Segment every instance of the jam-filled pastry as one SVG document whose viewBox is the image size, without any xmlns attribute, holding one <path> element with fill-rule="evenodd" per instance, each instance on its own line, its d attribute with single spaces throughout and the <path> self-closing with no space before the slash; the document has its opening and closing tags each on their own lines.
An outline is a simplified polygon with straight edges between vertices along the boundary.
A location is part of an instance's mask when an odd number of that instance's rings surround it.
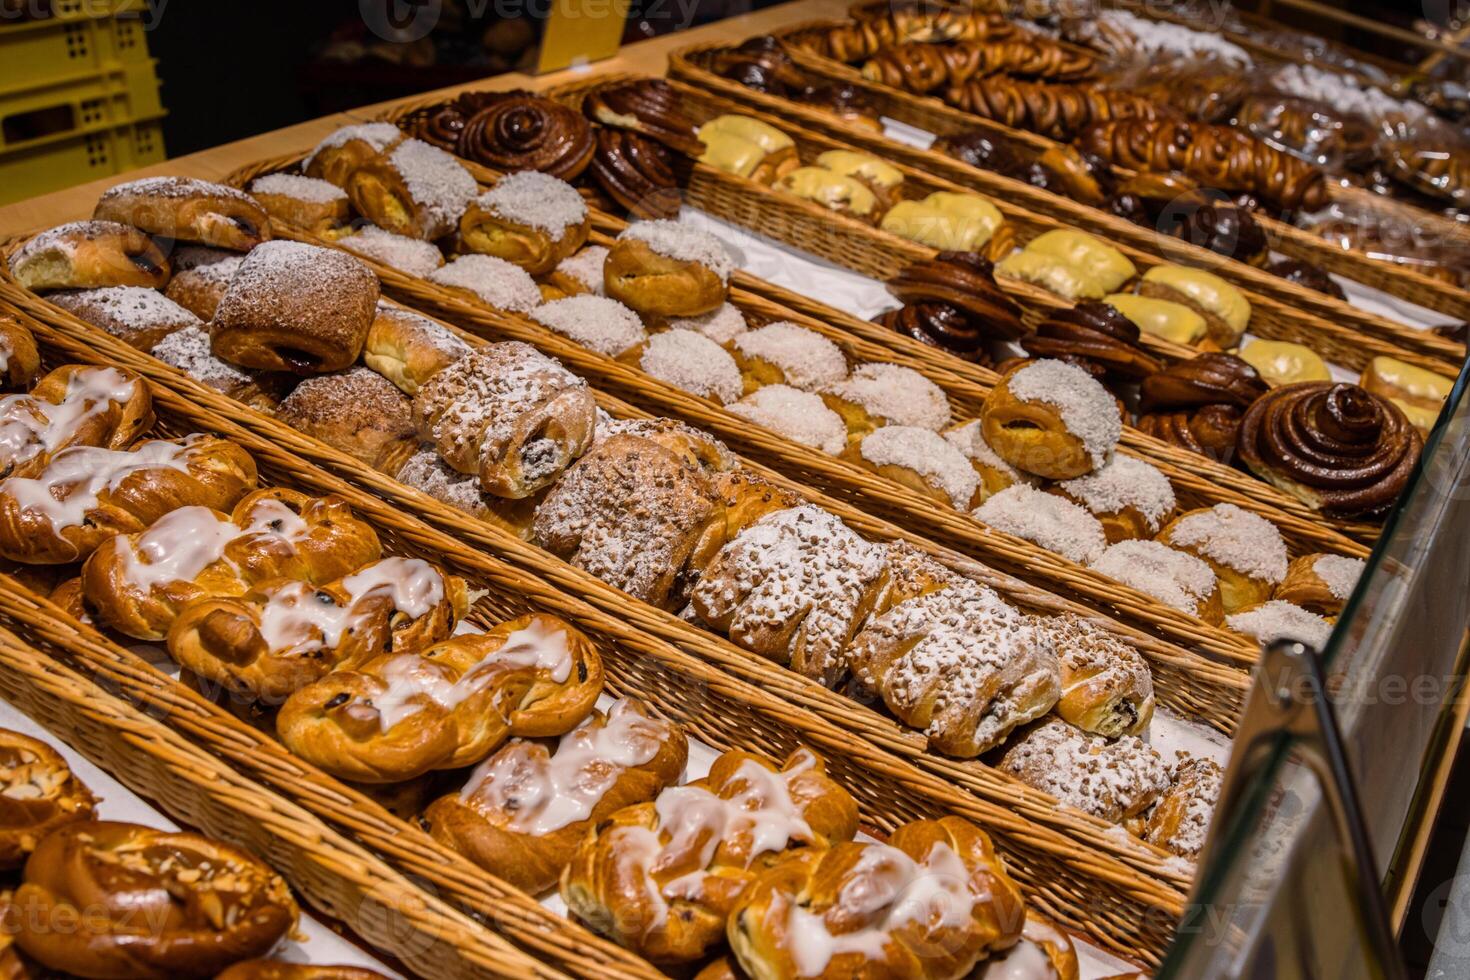
<svg viewBox="0 0 1470 980">
<path fill-rule="evenodd" d="M 1109 546 L 1091 565 L 1094 570 L 1158 600 L 1166 605 L 1201 619 L 1212 625 L 1221 625 L 1224 614 L 1218 578 L 1209 564 L 1192 554 L 1150 540 L 1125 540 Z"/>
<path fill-rule="evenodd" d="M 277 577 L 323 586 L 381 557 L 381 545 L 371 526 L 357 519 L 344 499 L 334 496 L 315 498 L 284 488 L 269 488 L 248 493 L 228 515 L 202 506 L 182 507 L 165 515 L 143 532 L 117 535 L 110 544 L 95 551 L 82 567 L 80 582 L 87 605 L 98 621 L 136 640 L 163 640 L 180 611 L 193 600 L 208 596 L 240 596 L 256 583 Z"/>
<path fill-rule="evenodd" d="M 1040 479 L 1015 468 L 1011 464 L 1000 458 L 984 439 L 981 420 L 974 420 L 946 431 L 943 435 L 968 461 L 979 479 L 977 490 L 981 502 L 1017 483 L 1037 484 Z"/>
<path fill-rule="evenodd" d="M 729 751 L 717 758 L 705 778 L 663 790 L 653 801 L 618 810 L 582 839 L 562 877 L 560 892 L 570 911 L 587 926 L 657 964 L 696 963 L 724 939 L 727 921 L 742 891 L 763 871 L 807 850 L 819 850 L 854 839 L 859 811 L 852 797 L 825 773 L 825 761 L 807 748 L 798 748 L 781 767 L 743 751 Z"/>
<path fill-rule="evenodd" d="M 1117 824 L 1148 809 L 1169 786 L 1169 773 L 1162 757 L 1143 740 L 1128 734 L 1112 740 L 1086 732 L 1054 716 L 1037 723 L 1009 743 L 997 764 L 999 769 L 1079 810 Z"/>
<path fill-rule="evenodd" d="M 1070 299 L 1097 299 L 1114 292 L 1137 273 L 1136 267 L 1120 251 L 1091 235 L 1070 229 L 1059 229 L 1046 232 L 1026 244 L 1023 249 L 1002 259 L 996 266 L 996 273 L 1036 284 L 1060 296 Z"/>
<path fill-rule="evenodd" d="M 347 186 L 348 179 L 357 168 L 406 139 L 404 132 L 391 123 L 370 123 L 342 127 L 321 140 L 303 163 L 302 170 L 306 176 L 324 180 L 342 188 Z"/>
<path fill-rule="evenodd" d="M 774 186 L 779 190 L 805 200 L 815 202 L 828 210 L 870 223 L 875 222 L 884 211 L 880 201 L 870 188 L 856 178 L 836 173 L 821 167 L 803 166 L 791 170 L 781 176 Z"/>
<path fill-rule="evenodd" d="M 716 117 L 702 125 L 698 131 L 698 138 L 704 145 L 704 151 L 698 158 L 700 162 L 720 170 L 770 185 L 797 169 L 800 165 L 794 141 L 785 133 L 773 126 L 750 116 L 729 114 Z"/>
<path fill-rule="evenodd" d="M 969 328 L 982 336 L 973 342 L 967 334 L 927 331 L 920 339 L 965 357 L 979 348 L 980 339 L 1014 340 L 1022 337 L 1030 330 L 1021 319 L 1021 309 L 996 285 L 991 262 L 975 252 L 942 251 L 933 259 L 912 264 L 886 283 L 889 292 L 906 304 L 944 303 L 961 311 Z"/>
<path fill-rule="evenodd" d="M 1158 533 L 1175 510 L 1176 499 L 1173 487 L 1167 476 L 1147 461 L 1116 453 L 1110 462 L 1089 474 L 1056 484 L 1052 489 L 1085 508 L 1101 521 L 1109 544 L 1128 539 L 1149 538 Z"/>
<path fill-rule="evenodd" d="M 1111 632 L 1091 622 L 1069 614 L 1047 617 L 1034 617 L 1034 625 L 1051 641 L 1060 669 L 1060 697 L 1056 705 L 1057 716 L 1083 730 L 1111 738 L 1123 735 L 1140 735 L 1148 731 L 1155 707 L 1154 685 L 1148 664 L 1138 652 Z"/>
<path fill-rule="evenodd" d="M 1189 756 L 1186 752 L 1175 765 L 1170 785 L 1149 814 L 1140 835 L 1146 840 L 1183 857 L 1193 859 L 1202 850 L 1223 784 L 1225 769 L 1209 758 Z"/>
<path fill-rule="evenodd" d="M 865 363 L 857 366 L 846 379 L 827 385 L 821 393 L 825 403 L 843 417 L 852 438 L 860 439 L 880 427 L 891 425 L 916 427 L 938 432 L 947 427 L 950 421 L 950 405 L 943 389 L 915 370 L 898 365 L 881 363 Z"/>
<path fill-rule="evenodd" d="M 531 315 L 534 320 L 580 345 L 608 357 L 629 359 L 648 338 L 643 323 L 635 312 L 616 300 L 602 296 L 583 294 L 550 301 L 537 308 Z"/>
<path fill-rule="evenodd" d="M 34 477 L 11 477 L 0 483 L 0 557 L 30 564 L 64 564 L 83 560 L 114 535 L 143 531 L 166 513 L 183 506 L 198 505 L 226 511 L 257 484 L 255 460 L 236 443 L 196 433 L 178 440 L 153 440 L 125 450 L 73 445 L 57 454 Z"/>
<path fill-rule="evenodd" d="M 459 220 L 459 242 L 464 249 L 501 258 L 520 266 L 533 276 L 544 275 L 579 249 L 586 240 L 589 224 L 589 212 L 583 197 L 569 184 L 542 173 L 526 171 L 506 176 L 470 203 Z"/>
<path fill-rule="evenodd" d="M 479 348 L 428 378 L 414 397 L 413 412 L 421 437 L 435 446 L 448 464 L 461 473 L 478 475 L 483 491 L 499 497 L 522 499 L 553 483 L 591 445 L 596 423 L 596 405 L 584 381 L 566 370 L 560 363 L 519 342 L 504 342 Z"/>
<path fill-rule="evenodd" d="M 1076 563 L 1089 564 L 1099 558 L 1108 543 L 1102 522 L 1085 508 L 1060 495 L 1041 490 L 1028 483 L 1017 483 L 988 497 L 971 514 L 976 520 L 996 530 L 1027 540 Z"/>
<path fill-rule="evenodd" d="M 984 831 L 967 821 L 952 816 L 908 823 L 895 830 L 887 844 L 847 841 L 829 849 L 809 849 L 763 872 L 742 894 L 731 912 L 727 932 L 734 955 L 748 975 L 783 980 L 850 977 L 965 977 L 991 953 L 1011 947 L 1020 939 L 1025 913 L 1022 895 Z"/>
<path fill-rule="evenodd" d="M 769 385 L 787 385 L 807 391 L 815 391 L 844 380 L 848 375 L 847 361 L 837 344 L 817 332 L 786 321 L 777 321 L 737 335 L 729 346 L 744 379 L 745 394 L 750 394 Z"/>
<path fill-rule="evenodd" d="M 100 196 L 93 215 L 95 219 L 133 226 L 150 235 L 246 252 L 272 237 L 267 213 L 263 207 L 246 193 L 235 188 L 190 177 L 161 176 L 144 178 L 116 185 Z"/>
<path fill-rule="evenodd" d="M 1266 383 L 1273 388 L 1301 382 L 1329 382 L 1333 379 L 1327 364 L 1317 352 L 1304 345 L 1292 342 L 1256 339 L 1241 347 L 1237 355 L 1252 366 Z"/>
<path fill-rule="evenodd" d="M 288 577 L 261 579 L 241 596 L 198 597 L 179 611 L 166 635 L 170 656 L 203 680 L 272 705 L 335 668 L 352 668 L 385 651 L 414 650 L 447 637 L 469 607 L 465 582 L 420 559 L 390 557 L 371 562 L 334 581 L 319 584 Z"/>
<path fill-rule="evenodd" d="M 658 141 L 629 130 L 603 128 L 596 131 L 596 147 L 590 171 L 598 186 L 616 203 L 637 219 L 673 219 L 678 216 L 683 199 L 682 188 L 692 161 L 678 155 Z"/>
<path fill-rule="evenodd" d="M 0 478 L 33 476 L 43 470 L 58 453 L 71 446 L 94 446 L 112 450 L 123 450 L 154 425 L 151 395 L 140 377 L 128 369 L 67 364 L 53 370 L 37 382 L 29 394 L 12 394 L 0 398 Z"/>
<path fill-rule="evenodd" d="M 553 745 L 514 738 L 482 763 L 459 791 L 441 797 L 426 809 L 421 821 L 433 837 L 514 886 L 535 895 L 555 887 L 577 844 L 593 827 L 619 809 L 650 800 L 681 776 L 688 756 L 688 741 L 677 725 L 650 715 L 643 703 L 627 698 L 614 702 L 605 713 L 598 710 Z"/>
<path fill-rule="evenodd" d="M 1354 590 L 1365 568 L 1364 560 L 1329 554 L 1307 554 L 1294 559 L 1289 565 L 1285 576 L 1272 595 L 1273 599 L 1286 601 L 1321 616 L 1335 619 Z"/>
<path fill-rule="evenodd" d="M 844 457 L 943 505 L 967 512 L 980 502 L 979 477 L 964 454 L 938 433 L 926 428 L 892 425 L 876 429 L 848 447 Z"/>
<path fill-rule="evenodd" d="M 1253 473 L 1326 515 L 1345 518 L 1373 518 L 1386 512 L 1397 500 L 1417 466 L 1423 446 L 1423 438 L 1398 407 L 1356 385 L 1325 382 L 1304 382 L 1276 388 L 1249 407 L 1241 423 L 1239 451 L 1242 460 Z"/>
<path fill-rule="evenodd" d="M 791 667 L 795 672 L 833 687 L 847 671 L 843 651 L 872 608 L 883 585 L 884 558 L 882 549 L 861 538 L 834 516 L 809 504 L 766 515 L 725 545 L 696 584 L 691 597 L 697 616 L 740 646 Z"/>
<path fill-rule="evenodd" d="M 657 141 L 686 156 L 697 158 L 705 151 L 695 123 L 681 108 L 683 97 L 664 79 L 647 78 L 601 87 L 588 94 L 583 103 L 584 115 L 606 127 L 628 130 Z"/>
<path fill-rule="evenodd" d="M 1054 924 L 1027 908 L 1020 939 L 1009 948 L 996 952 L 979 964 L 970 976 L 971 980 L 1077 980 L 1081 977 L 1079 960 L 1073 943 L 1069 936 Z"/>
<path fill-rule="evenodd" d="M 1104 466 L 1110 459 L 1123 431 L 1120 407 L 1112 395 L 1084 369 L 1058 360 L 1027 361 L 1009 370 L 988 395 L 982 409 L 982 431 L 987 442 L 1000 457 L 1019 469 L 1049 479 L 1069 479 L 1082 476 Z"/>
<path fill-rule="evenodd" d="M 0 390 L 23 389 L 30 385 L 40 373 L 40 355 L 32 332 L 16 318 L 0 312 Z"/>
<path fill-rule="evenodd" d="M 1168 299 L 1130 293 L 1114 293 L 1103 297 L 1103 302 L 1116 309 L 1137 325 L 1143 333 L 1185 346 L 1197 346 L 1208 338 L 1209 328 L 1205 318 L 1188 305 Z"/>
<path fill-rule="evenodd" d="M 827 407 L 820 396 L 783 384 L 769 384 L 756 390 L 728 407 L 727 411 L 771 430 L 799 444 L 832 455 L 841 454 L 848 443 L 848 431 L 842 417 Z"/>
<path fill-rule="evenodd" d="M 576 179 L 588 166 L 593 151 L 592 127 L 579 113 L 557 101 L 525 91 L 465 93 L 456 101 L 463 115 L 463 124 L 453 146 L 438 144 L 462 157 L 503 172 L 538 171 L 569 182 Z M 437 142 L 422 133 L 420 138 Z"/>
<path fill-rule="evenodd" d="M 47 743 L 18 732 L 0 728 L 0 868 L 11 869 L 21 866 L 46 836 L 59 828 L 74 822 L 91 820 L 97 800 L 88 787 L 77 778 L 61 755 Z"/>
<path fill-rule="evenodd" d="M 206 324 L 213 319 L 219 303 L 243 260 L 243 255 L 231 254 L 227 258 L 186 269 L 176 269 L 164 291 L 164 295 L 189 311 Z"/>
<path fill-rule="evenodd" d="M 198 317 L 159 291 L 143 287 L 119 286 L 52 293 L 46 297 L 47 301 L 139 350 L 149 350 L 170 334 L 187 328 L 205 326 Z"/>
<path fill-rule="evenodd" d="M 32 237 L 10 256 L 9 270 L 20 285 L 32 290 L 91 288 L 122 286 L 162 288 L 170 276 L 170 265 L 159 248 L 148 235 L 136 228 L 110 221 L 93 220 L 67 223 L 44 231 Z"/>
<path fill-rule="evenodd" d="M 1013 247 L 1011 232 L 998 208 L 986 196 L 970 193 L 937 191 L 920 200 L 905 200 L 897 202 L 883 214 L 880 224 L 881 229 L 906 239 L 943 251 L 971 252 L 984 250 L 986 256 L 1003 255 Z"/>
<path fill-rule="evenodd" d="M 868 621 L 847 648 L 846 656 L 856 681 L 879 694 L 888 708 L 902 721 L 924 732 L 931 748 L 950 756 L 970 759 L 1000 744 L 1012 730 L 1045 714 L 1056 704 L 1061 692 L 1057 658 L 1050 635 L 987 588 L 968 582 L 903 601 Z"/>
<path fill-rule="evenodd" d="M 1334 626 L 1325 618 L 1286 601 L 1274 599 L 1228 614 L 1224 622 L 1227 628 L 1250 637 L 1264 646 L 1280 640 L 1298 641 L 1324 652 Z"/>
<path fill-rule="evenodd" d="M 1300 260 L 1284 258 L 1265 266 L 1265 271 L 1303 287 L 1322 293 L 1339 300 L 1346 300 L 1346 295 L 1339 284 L 1327 273 L 1319 267 Z"/>
<path fill-rule="evenodd" d="M 254 959 L 236 963 L 217 975 L 215 980 L 385 980 L 384 975 L 376 971 L 358 967 L 347 966 L 307 964 L 265 959 Z"/>
<path fill-rule="evenodd" d="M 249 192 L 274 219 L 309 231 L 323 237 L 334 238 L 346 232 L 351 216 L 350 201 L 342 188 L 323 179 L 285 173 L 275 173 L 256 178 L 249 186 Z"/>
<path fill-rule="evenodd" d="M 1236 347 L 1250 322 L 1251 310 L 1249 302 L 1240 290 L 1224 279 L 1204 270 L 1169 264 L 1153 266 L 1143 274 L 1139 284 L 1139 293 L 1143 296 L 1184 304 L 1205 319 L 1208 339 L 1221 349 Z"/>
<path fill-rule="evenodd" d="M 45 837 L 26 864 L 23 880 L 11 895 L 5 913 L 5 928 L 25 955 L 47 969 L 78 977 L 213 977 L 238 960 L 265 955 L 296 927 L 300 913 L 287 885 L 270 867 L 244 850 L 193 833 L 163 831 L 128 823 L 104 821 L 73 823 Z"/>
<path fill-rule="evenodd" d="M 408 396 L 415 395 L 423 384 L 436 373 L 468 354 L 472 348 L 447 327 L 440 323 L 405 308 L 380 302 L 365 341 L 362 358 L 365 365 L 390 381 Z"/>
<path fill-rule="evenodd" d="M 418 449 L 419 442 L 410 399 L 382 375 L 367 367 L 355 366 L 341 373 L 317 375 L 301 382 L 281 401 L 274 414 L 278 420 L 376 469 L 393 472 Z"/>
<path fill-rule="evenodd" d="M 148 352 L 156 359 L 178 370 L 197 383 L 267 414 L 273 414 L 295 380 L 291 376 L 241 368 L 218 357 L 213 353 L 207 328 L 187 327 L 166 336 Z"/>
<path fill-rule="evenodd" d="M 1192 510 L 1173 518 L 1156 539 L 1161 543 L 1196 556 L 1210 565 L 1219 580 L 1224 611 L 1227 615 L 1266 600 L 1285 576 L 1288 568 L 1287 546 L 1278 528 L 1265 518 L 1227 502 L 1208 508 Z"/>
<path fill-rule="evenodd" d="M 338 669 L 296 691 L 281 708 L 276 729 L 292 752 L 340 778 L 374 784 L 401 782 L 438 769 L 455 769 L 481 762 L 512 735 L 527 738 L 554 737 L 570 732 L 590 713 L 602 689 L 604 676 L 600 654 L 589 638 L 562 620 L 541 613 L 501 623 L 483 633 L 461 635 L 407 651 L 382 654 L 357 666 Z"/>
<path fill-rule="evenodd" d="M 438 239 L 456 230 L 462 215 L 480 191 L 475 179 L 453 155 L 420 140 L 410 138 L 365 161 L 348 176 L 345 188 L 356 211 L 372 223 L 390 232 L 424 240 Z"/>
<path fill-rule="evenodd" d="M 245 258 L 221 300 L 210 328 L 213 352 L 226 360 L 246 367 L 308 375 L 344 370 L 357 360 L 376 314 L 379 292 L 378 278 L 360 261 L 341 251 L 293 241 L 276 241 L 254 249 Z"/>
<path fill-rule="evenodd" d="M 659 220 L 632 223 L 620 234 L 608 254 L 604 270 L 606 294 L 642 314 L 665 316 L 692 316 L 716 310 L 727 298 L 728 280 L 735 267 L 728 250 L 718 238 L 695 227 L 675 221 Z"/>
<path fill-rule="evenodd" d="M 1157 373 L 1164 365 L 1140 346 L 1140 327 L 1115 306 L 1095 300 L 1084 300 L 1070 308 L 1053 313 L 1039 324 L 1034 333 L 1022 339 L 1021 346 L 1031 357 L 1057 359 L 1079 364 L 1103 381 L 1137 382 Z"/>
</svg>

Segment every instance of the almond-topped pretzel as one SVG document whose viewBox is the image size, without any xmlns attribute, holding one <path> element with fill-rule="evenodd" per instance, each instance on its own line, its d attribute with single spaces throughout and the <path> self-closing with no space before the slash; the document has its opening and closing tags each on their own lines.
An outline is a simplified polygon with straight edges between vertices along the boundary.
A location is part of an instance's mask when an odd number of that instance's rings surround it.
<svg viewBox="0 0 1470 980">
<path fill-rule="evenodd" d="M 71 364 L 56 368 L 38 381 L 30 393 L 0 397 L 0 477 L 33 476 L 44 468 L 57 453 L 72 445 L 93 446 L 116 450 L 127 447 L 154 424 L 151 396 L 139 377 L 129 370 Z"/>
<path fill-rule="evenodd" d="M 148 978 L 211 977 L 236 961 L 264 955 L 295 926 L 300 912 L 284 881 L 262 862 L 235 847 L 187 832 L 167 832 L 127 823 L 91 822 L 67 825 L 46 837 L 26 863 L 23 882 L 16 890 L 6 910 L 4 926 L 25 954 L 49 969 L 83 977 Z"/>
<path fill-rule="evenodd" d="M 39 841 L 58 828 L 72 822 L 90 820 L 97 799 L 71 771 L 64 758 L 47 743 L 17 732 L 0 728 L 0 869 L 19 867 L 35 849 Z"/>
<path fill-rule="evenodd" d="M 570 625 L 550 615 L 536 614 L 501 623 L 485 633 L 456 636 L 412 653 L 384 654 L 355 668 L 339 669 L 300 689 L 283 705 L 276 724 L 281 738 L 293 752 L 340 778 L 367 783 L 396 783 L 439 769 L 452 769 L 479 763 L 510 736 L 545 737 L 561 735 L 573 729 L 592 709 L 604 683 L 601 657 L 590 639 Z"/>
</svg>

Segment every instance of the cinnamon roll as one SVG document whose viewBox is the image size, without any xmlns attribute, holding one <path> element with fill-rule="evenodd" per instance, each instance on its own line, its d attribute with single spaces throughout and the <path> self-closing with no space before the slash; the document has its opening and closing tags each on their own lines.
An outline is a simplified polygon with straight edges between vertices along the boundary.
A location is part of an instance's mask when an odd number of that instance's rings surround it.
<svg viewBox="0 0 1470 980">
<path fill-rule="evenodd" d="M 411 136 L 420 139 L 448 152 L 457 152 L 459 139 L 469 114 L 461 100 L 435 104 L 417 109 L 400 121 L 399 128 Z"/>
<path fill-rule="evenodd" d="M 696 124 L 681 108 L 682 97 L 663 79 L 645 78 L 603 87 L 589 94 L 583 102 L 584 114 L 607 127 L 629 130 L 657 141 L 685 156 L 697 158 L 703 154 L 705 146 L 698 136 Z"/>
<path fill-rule="evenodd" d="M 1052 358 L 1081 363 L 1097 376 L 1110 381 L 1139 381 L 1162 370 L 1162 363 L 1139 346 L 1141 334 L 1137 325 L 1112 305 L 1094 300 L 1084 300 L 1072 308 L 1058 311 L 1039 324 L 1034 334 L 1023 339 L 1021 345 L 1026 352 L 1035 358 Z"/>
<path fill-rule="evenodd" d="M 1206 405 L 1194 410 L 1158 411 L 1142 415 L 1137 420 L 1136 427 L 1146 434 L 1194 453 L 1227 463 L 1234 457 L 1243 410 L 1232 405 Z"/>
<path fill-rule="evenodd" d="M 1012 340 L 1025 336 L 1027 328 L 1022 321 L 1020 308 L 1001 291 L 995 281 L 992 263 L 976 252 L 941 251 L 935 258 L 912 264 L 887 282 L 889 292 L 906 304 L 926 304 L 941 303 L 961 311 L 972 331 L 984 333 L 989 339 Z M 939 334 L 924 334 L 932 340 L 957 341 L 962 354 L 978 349 L 979 343 L 970 344 L 966 335 L 969 331 L 957 333 L 945 330 L 941 321 Z M 935 345 L 948 348 L 948 343 L 942 342 Z"/>
<path fill-rule="evenodd" d="M 987 366 L 993 362 L 987 348 L 985 332 L 960 308 L 944 302 L 911 303 L 879 315 L 875 322 L 913 339 L 948 352 L 968 361 Z"/>
<path fill-rule="evenodd" d="M 501 93 L 477 93 L 460 97 L 461 109 L 466 115 L 455 150 L 458 155 L 477 163 L 501 171 L 535 170 L 570 182 L 582 173 L 591 161 L 593 146 L 592 130 L 586 120 L 573 110 L 550 99 L 523 91 Z"/>
<path fill-rule="evenodd" d="M 680 172 L 688 170 L 688 160 L 677 160 L 674 153 L 657 141 L 628 130 L 604 128 L 596 131 L 596 145 L 591 164 L 592 176 L 603 190 L 634 217 L 649 219 L 671 219 L 677 217 L 682 201 L 682 187 L 686 177 Z"/>
</svg>

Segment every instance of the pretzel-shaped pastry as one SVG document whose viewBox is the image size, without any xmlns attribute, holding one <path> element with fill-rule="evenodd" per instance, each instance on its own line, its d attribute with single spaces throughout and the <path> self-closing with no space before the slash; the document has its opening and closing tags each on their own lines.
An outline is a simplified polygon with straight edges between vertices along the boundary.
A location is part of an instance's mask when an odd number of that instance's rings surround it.
<svg viewBox="0 0 1470 980">
<path fill-rule="evenodd" d="M 434 837 L 506 881 L 535 895 L 554 887 L 575 846 L 597 822 L 619 809 L 653 799 L 659 791 L 678 780 L 687 759 L 687 740 L 678 726 L 650 716 L 642 702 L 621 698 L 605 713 L 598 711 L 560 739 L 553 751 L 541 742 L 514 740 L 501 748 L 475 771 L 461 791 L 441 797 L 424 812 L 422 822 Z"/>
<path fill-rule="evenodd" d="M 97 800 L 90 791 L 71 771 L 65 759 L 47 743 L 17 732 L 0 728 L 0 868 L 10 869 L 20 866 L 35 849 L 39 841 L 58 828 L 72 822 L 90 820 Z"/>
<path fill-rule="evenodd" d="M 72 445 L 95 446 L 113 450 L 123 449 L 154 424 L 150 392 L 135 373 L 124 369 L 68 364 L 55 369 L 39 380 L 30 393 L 0 397 L 0 478 L 12 476 L 31 477 L 42 471 L 57 453 Z"/>
<path fill-rule="evenodd" d="M 356 666 L 385 651 L 413 650 L 448 637 L 469 606 L 465 582 L 420 559 L 390 557 L 370 563 L 335 581 L 316 586 L 298 579 L 280 578 L 262 580 L 243 595 L 199 599 L 182 607 L 166 636 L 172 658 L 199 677 L 237 693 L 275 702 L 338 666 Z"/>
<path fill-rule="evenodd" d="M 1169 115 L 1168 109 L 1143 96 L 1086 84 L 1030 82 L 999 76 L 975 78 L 949 87 L 940 93 L 945 102 L 955 107 L 1001 124 L 1068 142 L 1090 125 L 1109 120 L 1132 119 L 1156 120 Z"/>
<path fill-rule="evenodd" d="M 619 810 L 583 838 L 561 878 L 561 893 L 571 911 L 595 931 L 657 963 L 687 963 L 700 959 L 723 939 L 727 919 L 741 892 L 761 871 L 802 852 L 852 840 L 857 830 L 857 805 L 849 794 L 826 775 L 824 759 L 805 748 L 798 748 L 778 770 L 771 762 L 743 751 L 729 751 L 717 759 L 704 779 L 664 790 L 654 801 Z"/>
<path fill-rule="evenodd" d="M 0 484 L 0 556 L 25 563 L 60 564 L 83 560 L 113 535 L 140 532 L 165 514 L 181 506 L 200 505 L 222 510 L 232 507 L 257 481 L 254 459 L 236 443 L 196 433 L 179 440 L 153 440 L 126 451 L 76 445 L 61 451 L 35 477 L 11 477 Z"/>
<path fill-rule="evenodd" d="M 191 833 L 162 831 L 121 822 L 90 822 L 67 825 L 46 837 L 26 864 L 23 883 L 17 888 L 6 911 L 4 926 L 24 953 L 47 968 L 82 977 L 120 977 L 171 980 L 176 977 L 209 977 L 239 960 L 265 954 L 296 925 L 300 913 L 285 882 L 266 865 L 241 849 Z"/>
<path fill-rule="evenodd" d="M 763 873 L 738 899 L 729 919 L 728 934 L 733 952 L 748 975 L 777 980 L 804 978 L 875 977 L 937 978 L 962 977 L 991 952 L 1008 948 L 1020 938 L 1025 918 L 1023 898 L 986 833 L 967 821 L 953 816 L 907 823 L 894 832 L 887 844 L 846 842 L 825 850 L 809 849 Z"/>
<path fill-rule="evenodd" d="M 244 595 L 252 585 L 280 577 L 317 585 L 329 583 L 380 557 L 381 547 L 373 527 L 355 518 L 344 499 L 331 495 L 317 499 L 285 488 L 268 488 L 248 493 L 228 516 L 205 507 L 184 507 L 171 512 L 141 533 L 118 535 L 110 545 L 97 549 L 82 567 L 81 584 L 87 603 L 101 622 L 139 640 L 162 640 L 182 609 L 196 599 Z"/>
<path fill-rule="evenodd" d="M 589 714 L 603 686 L 603 661 L 591 640 L 565 622 L 544 614 L 534 614 L 502 623 L 484 633 L 459 635 L 412 653 L 381 655 L 355 668 L 339 669 L 297 691 L 282 707 L 276 723 L 281 738 L 292 751 L 340 778 L 369 783 L 397 783 L 437 769 L 454 769 L 480 762 L 510 736 L 545 737 L 565 734 Z"/>
</svg>

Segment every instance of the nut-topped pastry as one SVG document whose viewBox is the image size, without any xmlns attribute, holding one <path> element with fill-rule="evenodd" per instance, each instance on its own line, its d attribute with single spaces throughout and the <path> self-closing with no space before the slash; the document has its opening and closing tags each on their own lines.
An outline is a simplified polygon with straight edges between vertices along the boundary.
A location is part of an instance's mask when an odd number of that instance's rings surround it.
<svg viewBox="0 0 1470 980">
<path fill-rule="evenodd" d="M 1140 735 L 1148 730 L 1155 708 L 1154 684 L 1148 664 L 1138 652 L 1111 632 L 1091 622 L 1069 614 L 1049 617 L 1034 617 L 1033 623 L 1051 640 L 1060 669 L 1060 695 L 1055 711 L 1064 720 L 1086 731 L 1112 738 L 1122 735 Z"/>
<path fill-rule="evenodd" d="M 47 743 L 18 732 L 0 729 L 0 868 L 10 869 L 20 866 L 48 834 L 69 823 L 90 820 L 97 800 L 92 793 L 71 771 L 64 758 Z"/>
<path fill-rule="evenodd" d="M 1161 756 L 1137 736 L 1125 735 L 1113 740 L 1093 735 L 1054 717 L 1035 724 L 1008 746 L 998 763 L 1000 769 L 1086 813 L 1116 823 L 1146 810 L 1168 787 L 1168 771 Z"/>
<path fill-rule="evenodd" d="M 1019 307 L 996 286 L 991 263 L 981 255 L 971 252 L 942 251 L 933 259 L 912 264 L 887 282 L 889 292 L 906 304 L 943 303 L 962 312 L 971 328 L 979 331 L 987 338 L 1010 340 L 1025 336 L 1027 328 L 1021 320 Z M 942 332 L 926 332 L 925 340 L 964 355 L 974 348 L 966 341 L 947 343 L 948 337 Z"/>
<path fill-rule="evenodd" d="M 1072 307 L 1052 314 L 1039 324 L 1035 333 L 1024 338 L 1021 343 L 1026 352 L 1036 358 L 1053 358 L 1081 364 L 1101 379 L 1116 381 L 1139 381 L 1162 370 L 1161 362 L 1140 347 L 1141 333 L 1137 325 L 1114 306 L 1096 300 L 1083 300 Z"/>
</svg>

